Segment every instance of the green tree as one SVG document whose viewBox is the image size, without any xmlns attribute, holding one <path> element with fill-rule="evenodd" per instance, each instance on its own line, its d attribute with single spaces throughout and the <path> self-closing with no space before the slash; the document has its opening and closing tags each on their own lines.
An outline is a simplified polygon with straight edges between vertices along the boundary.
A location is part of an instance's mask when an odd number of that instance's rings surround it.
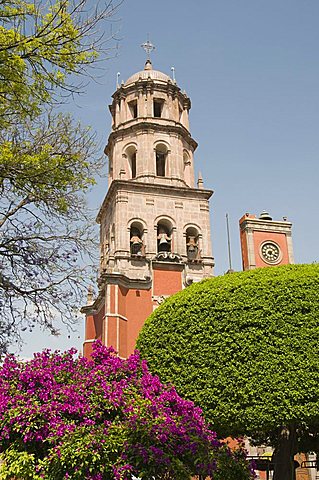
<svg viewBox="0 0 319 480">
<path fill-rule="evenodd" d="M 85 192 L 93 183 L 102 163 L 95 153 L 95 138 L 92 132 L 74 121 L 69 114 L 57 113 L 57 107 L 70 96 L 81 91 L 92 73 L 90 69 L 97 61 L 108 57 L 108 45 L 100 33 L 120 2 L 109 0 L 101 10 L 91 8 L 88 0 L 73 3 L 66 0 L 57 0 L 52 2 L 13 0 L 4 0 L 0 6 L 0 296 L 0 356 L 11 342 L 19 338 L 20 332 L 38 323 L 56 333 L 57 317 L 70 324 L 75 320 L 75 312 L 83 293 L 83 279 L 89 275 L 81 266 L 81 257 L 91 252 L 92 236 L 88 223 L 88 214 L 84 199 Z"/>
<path fill-rule="evenodd" d="M 193 401 L 202 408 L 213 429 L 222 437 L 242 435 L 250 437 L 256 444 L 267 444 L 274 447 L 274 459 L 276 463 L 274 480 L 291 480 L 293 476 L 293 456 L 298 452 L 319 452 L 319 404 L 318 400 L 319 362 L 319 265 L 290 265 L 228 275 L 207 280 L 192 286 L 166 300 L 151 316 L 146 322 L 137 343 L 143 358 L 147 359 L 152 372 L 160 375 L 162 381 L 174 383 L 179 394 Z"/>
<path fill-rule="evenodd" d="M 0 6 L 0 121 L 0 127 L 11 125 L 24 119 L 34 118 L 43 111 L 43 106 L 56 101 L 61 102 L 61 89 L 64 96 L 80 92 L 84 85 L 80 78 L 85 79 L 90 72 L 88 68 L 96 63 L 99 56 L 108 56 L 109 52 L 102 33 L 105 27 L 102 22 L 109 19 L 114 13 L 121 1 L 107 0 L 102 9 L 90 8 L 89 0 L 71 1 L 66 0 L 46 1 L 3 0 Z"/>
</svg>

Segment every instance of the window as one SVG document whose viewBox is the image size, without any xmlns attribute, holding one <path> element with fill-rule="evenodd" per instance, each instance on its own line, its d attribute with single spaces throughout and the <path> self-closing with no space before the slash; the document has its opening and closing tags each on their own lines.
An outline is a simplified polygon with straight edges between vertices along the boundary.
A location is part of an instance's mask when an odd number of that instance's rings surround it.
<svg viewBox="0 0 319 480">
<path fill-rule="evenodd" d="M 166 153 L 160 152 L 161 151 L 156 151 L 156 175 L 159 176 L 165 177 L 165 169 L 166 157 Z"/>
<path fill-rule="evenodd" d="M 161 117 L 162 113 L 163 103 L 165 103 L 161 100 L 154 100 L 153 103 L 153 109 L 154 117 L 158 117 L 157 118 Z"/>
<path fill-rule="evenodd" d="M 130 160 L 131 166 L 131 172 L 132 178 L 136 178 L 136 152 L 132 153 Z"/>
<path fill-rule="evenodd" d="M 132 179 L 136 178 L 137 172 L 137 153 L 136 144 L 132 144 L 128 146 L 127 146 L 124 152 L 124 158 L 127 158 L 127 164 L 128 178 L 132 178 Z"/>
<path fill-rule="evenodd" d="M 133 118 L 137 118 L 138 114 L 137 105 L 137 101 L 135 100 L 128 103 L 132 119 Z"/>
</svg>

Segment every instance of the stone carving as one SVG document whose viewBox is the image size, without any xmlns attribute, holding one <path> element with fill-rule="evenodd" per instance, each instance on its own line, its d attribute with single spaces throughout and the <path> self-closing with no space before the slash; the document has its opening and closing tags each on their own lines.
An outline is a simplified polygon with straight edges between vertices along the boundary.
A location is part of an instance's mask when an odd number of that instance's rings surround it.
<svg viewBox="0 0 319 480">
<path fill-rule="evenodd" d="M 169 262 L 180 263 L 182 262 L 182 258 L 179 254 L 170 252 L 162 251 L 164 252 L 159 252 L 154 258 L 154 260 L 161 261 Z"/>
</svg>

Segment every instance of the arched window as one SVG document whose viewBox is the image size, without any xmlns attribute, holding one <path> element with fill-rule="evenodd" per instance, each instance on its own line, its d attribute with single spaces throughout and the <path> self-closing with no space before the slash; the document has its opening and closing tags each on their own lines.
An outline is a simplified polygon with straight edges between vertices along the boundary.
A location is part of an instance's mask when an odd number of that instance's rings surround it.
<svg viewBox="0 0 319 480">
<path fill-rule="evenodd" d="M 157 225 L 157 251 L 158 253 L 163 252 L 171 252 L 172 250 L 172 227 L 171 223 L 167 220 L 166 221 L 165 219 L 160 221 Z"/>
<path fill-rule="evenodd" d="M 133 179 L 134 178 L 136 178 L 137 170 L 136 151 L 136 146 L 134 145 L 130 145 L 125 151 L 126 156 L 128 160 L 129 173 L 130 173 L 129 177 Z"/>
<path fill-rule="evenodd" d="M 167 157 L 168 150 L 166 145 L 161 143 L 157 145 L 155 149 L 156 167 L 156 176 L 158 176 L 165 177 L 166 173 L 166 169 Z"/>
<path fill-rule="evenodd" d="M 143 225 L 139 222 L 133 222 L 130 227 L 130 252 L 131 256 L 141 257 L 145 257 L 145 246 L 143 237 L 144 232 Z"/>
<path fill-rule="evenodd" d="M 197 262 L 201 261 L 201 251 L 199 248 L 199 235 L 198 230 L 194 227 L 188 227 L 186 231 L 186 244 L 187 258 L 189 262 Z"/>
</svg>

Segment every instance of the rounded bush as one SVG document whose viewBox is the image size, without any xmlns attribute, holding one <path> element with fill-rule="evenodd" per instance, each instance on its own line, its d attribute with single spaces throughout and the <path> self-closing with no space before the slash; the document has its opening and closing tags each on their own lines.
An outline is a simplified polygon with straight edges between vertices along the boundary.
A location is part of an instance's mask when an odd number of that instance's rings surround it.
<svg viewBox="0 0 319 480">
<path fill-rule="evenodd" d="M 316 422 L 319 412 L 319 265 L 293 265 L 260 269 L 213 278 L 191 286 L 166 300 L 148 319 L 139 337 L 137 345 L 153 373 L 159 374 L 162 381 L 175 383 L 178 393 L 199 405 L 215 430 L 222 436 L 245 434 L 266 441 L 282 425 L 296 425 L 302 448 L 307 451 L 306 440 L 316 441 L 317 433 Z"/>
</svg>

